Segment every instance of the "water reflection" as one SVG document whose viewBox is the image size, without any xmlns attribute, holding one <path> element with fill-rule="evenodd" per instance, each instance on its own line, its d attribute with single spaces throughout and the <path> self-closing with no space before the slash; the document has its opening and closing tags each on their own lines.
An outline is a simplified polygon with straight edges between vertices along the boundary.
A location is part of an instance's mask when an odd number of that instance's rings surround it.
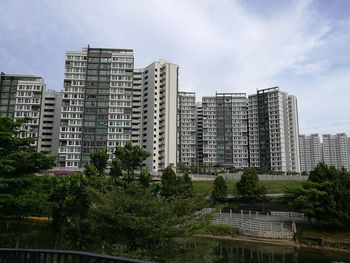
<svg viewBox="0 0 350 263">
<path fill-rule="evenodd" d="M 264 245 L 259 244 L 233 241 L 207 240 L 200 238 L 188 240 L 183 240 L 179 246 L 175 254 L 169 253 L 167 258 L 163 258 L 164 262 L 199 262 L 203 263 L 207 262 L 226 263 L 230 262 L 235 263 L 241 262 L 250 263 L 313 263 L 311 262 L 323 263 L 350 262 L 350 256 L 326 253 L 321 251 L 308 251 L 304 249 L 299 249 L 287 247 Z"/>
</svg>

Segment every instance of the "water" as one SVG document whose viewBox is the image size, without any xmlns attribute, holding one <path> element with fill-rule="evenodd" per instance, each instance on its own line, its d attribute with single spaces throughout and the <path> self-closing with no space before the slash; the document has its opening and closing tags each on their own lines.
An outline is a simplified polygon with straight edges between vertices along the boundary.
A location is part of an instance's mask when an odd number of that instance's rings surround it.
<svg viewBox="0 0 350 263">
<path fill-rule="evenodd" d="M 309 250 L 278 246 L 272 246 L 260 244 L 242 242 L 232 241 L 216 241 L 210 240 L 197 239 L 184 242 L 183 246 L 187 248 L 190 252 L 179 254 L 178 255 L 177 259 L 172 258 L 164 259 L 165 262 L 207 262 L 226 263 L 230 262 L 234 263 L 238 262 L 253 263 L 310 263 L 314 262 L 319 263 L 327 263 L 350 262 L 350 255 L 331 253 L 327 253 L 320 250 Z"/>
</svg>

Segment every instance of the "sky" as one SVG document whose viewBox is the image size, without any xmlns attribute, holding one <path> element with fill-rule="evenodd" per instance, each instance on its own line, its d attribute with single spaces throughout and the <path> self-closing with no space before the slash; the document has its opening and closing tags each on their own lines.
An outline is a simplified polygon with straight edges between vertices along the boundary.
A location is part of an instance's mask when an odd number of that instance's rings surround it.
<svg viewBox="0 0 350 263">
<path fill-rule="evenodd" d="M 161 58 L 179 65 L 179 90 L 196 92 L 197 101 L 203 96 L 211 96 L 218 92 L 242 92 L 253 95 L 257 90 L 277 86 L 298 98 L 300 134 L 350 132 L 350 0 L 294 0 L 153 0 L 48 0 L 0 0 L 0 71 L 7 73 L 19 73 L 43 76 L 49 89 L 62 90 L 63 84 L 65 51 L 78 51 L 85 47 L 127 48 L 134 49 L 135 67 L 144 67 Z"/>
</svg>

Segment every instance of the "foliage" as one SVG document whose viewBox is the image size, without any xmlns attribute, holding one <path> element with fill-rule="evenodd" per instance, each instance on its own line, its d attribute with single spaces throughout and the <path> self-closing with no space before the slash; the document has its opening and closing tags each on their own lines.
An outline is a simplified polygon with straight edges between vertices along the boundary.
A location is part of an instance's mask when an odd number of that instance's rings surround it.
<svg viewBox="0 0 350 263">
<path fill-rule="evenodd" d="M 238 229 L 232 226 L 228 225 L 215 225 L 211 224 L 205 226 L 198 231 L 198 234 L 207 234 L 217 236 L 229 236 L 233 237 L 238 235 Z"/>
<path fill-rule="evenodd" d="M 18 137 L 21 126 L 28 122 L 30 119 L 19 119 L 14 121 L 10 118 L 0 116 L 0 172 L 1 170 L 0 177 L 17 177 L 34 173 L 51 168 L 52 167 L 54 158 L 37 152 L 31 145 L 35 139 L 33 138 L 22 138 Z"/>
<path fill-rule="evenodd" d="M 123 246 L 127 250 L 137 250 L 141 248 L 148 250 L 157 248 L 164 245 L 171 238 L 191 232 L 197 226 L 201 225 L 205 220 L 206 216 L 194 213 L 204 207 L 204 202 L 192 198 L 182 199 L 167 200 L 156 198 L 152 192 L 147 188 L 142 187 L 136 182 L 132 182 L 124 188 L 116 188 L 106 194 L 102 194 L 96 191 L 94 193 L 94 199 L 91 208 L 91 214 L 93 222 L 93 232 L 100 243 L 103 242 L 112 246 L 118 244 Z"/>
<path fill-rule="evenodd" d="M 214 185 L 213 190 L 211 194 L 213 200 L 217 202 L 219 202 L 227 199 L 227 185 L 225 179 L 221 176 L 217 176 L 214 181 Z"/>
<path fill-rule="evenodd" d="M 236 185 L 236 187 L 237 193 L 242 200 L 251 201 L 256 201 L 262 199 L 266 193 L 266 188 L 263 186 L 259 184 L 259 178 L 255 169 L 256 168 L 247 168 L 243 173 L 240 180 Z"/>
<path fill-rule="evenodd" d="M 142 187 L 149 187 L 151 182 L 152 178 L 151 174 L 146 170 L 142 170 L 140 173 L 139 178 L 139 182 Z"/>
<path fill-rule="evenodd" d="M 309 180 L 298 187 L 288 188 L 285 191 L 285 199 L 292 208 L 303 213 L 310 218 L 314 218 L 319 225 L 335 227 L 350 227 L 350 174 L 344 169 L 338 171 L 333 167 L 329 167 L 324 164 L 318 164 L 316 168 L 310 173 Z"/>
<path fill-rule="evenodd" d="M 91 239 L 90 230 L 89 214 L 90 201 L 88 193 L 88 187 L 92 184 L 92 179 L 79 174 L 74 174 L 69 176 L 51 177 L 48 186 L 51 217 L 51 224 L 56 235 L 56 244 L 59 239 L 62 231 L 63 231 L 63 235 L 73 243 L 75 247 L 82 248 L 88 244 Z"/>
<path fill-rule="evenodd" d="M 38 191 L 42 182 L 43 178 L 33 175 L 33 174 L 52 167 L 54 158 L 46 156 L 44 154 L 36 152 L 30 144 L 34 142 L 34 138 L 22 138 L 18 137 L 21 126 L 29 121 L 29 119 L 21 119 L 14 121 L 10 118 L 0 116 L 0 216 L 15 217 L 18 221 L 29 215 L 41 213 L 45 210 L 45 197 L 42 192 Z"/>
<path fill-rule="evenodd" d="M 141 169 L 143 161 L 151 155 L 142 148 L 138 146 L 134 146 L 130 140 L 124 147 L 120 146 L 117 147 L 115 153 L 115 158 L 119 161 L 113 161 L 111 169 L 113 170 L 112 175 L 115 176 L 119 175 L 122 173 L 126 182 L 130 182 L 134 180 L 135 171 Z"/>
<path fill-rule="evenodd" d="M 171 167 L 172 166 L 168 166 L 163 172 L 161 179 L 161 188 L 160 195 L 165 198 L 178 198 L 176 197 L 185 198 L 194 196 L 194 194 L 192 182 L 190 177 L 186 174 L 185 173 L 183 177 L 177 177 L 176 174 Z"/>
<path fill-rule="evenodd" d="M 95 177 L 99 175 L 99 172 L 96 167 L 91 163 L 89 163 L 85 165 L 85 167 L 84 174 L 89 177 Z"/>
<path fill-rule="evenodd" d="M 91 152 L 90 155 L 90 164 L 94 166 L 100 176 L 104 175 L 104 172 L 107 167 L 109 156 L 108 158 L 107 148 L 104 146 L 94 152 Z"/>
</svg>

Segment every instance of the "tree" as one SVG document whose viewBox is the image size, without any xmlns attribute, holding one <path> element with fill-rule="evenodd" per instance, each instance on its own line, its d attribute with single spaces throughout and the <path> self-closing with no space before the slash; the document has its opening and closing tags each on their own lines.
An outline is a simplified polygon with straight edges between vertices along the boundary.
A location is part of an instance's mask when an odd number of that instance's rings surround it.
<svg viewBox="0 0 350 263">
<path fill-rule="evenodd" d="M 10 118 L 0 116 L 0 165 L 1 177 L 18 177 L 24 175 L 33 174 L 37 172 L 51 168 L 54 164 L 54 158 L 37 152 L 31 145 L 35 140 L 35 138 L 20 138 L 19 135 L 21 126 L 28 122 L 31 119 L 18 119 L 15 121 Z"/>
<path fill-rule="evenodd" d="M 185 174 L 181 177 L 179 177 L 177 178 L 178 184 L 177 196 L 184 198 L 194 197 L 194 193 L 192 181 L 188 174 Z"/>
<path fill-rule="evenodd" d="M 259 178 L 255 169 L 256 168 L 247 168 L 243 173 L 240 180 L 236 185 L 236 188 L 237 192 L 241 199 L 248 201 L 255 201 L 259 200 L 265 195 L 266 191 L 264 187 L 259 184 Z"/>
<path fill-rule="evenodd" d="M 193 197 L 194 195 L 193 187 L 191 179 L 186 173 L 181 177 L 182 176 L 177 177 L 176 174 L 171 167 L 172 166 L 168 166 L 163 172 L 161 179 L 161 182 L 160 195 L 166 199 L 186 198 Z"/>
<path fill-rule="evenodd" d="M 50 212 L 52 220 L 51 224 L 56 236 L 55 245 L 56 245 L 62 234 L 76 246 L 81 249 L 88 245 L 92 238 L 90 234 L 90 226 L 89 211 L 91 203 L 88 192 L 89 187 L 95 186 L 95 182 L 89 177 L 78 174 L 73 174 L 68 176 L 54 176 L 50 177 L 49 192 Z"/>
<path fill-rule="evenodd" d="M 178 187 L 178 183 L 177 179 L 176 174 L 171 167 L 172 166 L 167 166 L 163 172 L 161 178 L 161 188 L 160 195 L 165 198 L 175 197 L 177 195 Z"/>
<path fill-rule="evenodd" d="M 317 224 L 325 226 L 336 227 L 350 227 L 350 174 L 344 169 L 338 171 L 334 168 L 321 163 L 317 165 L 315 169 L 310 172 L 309 180 L 301 185 L 303 186 L 285 188 L 285 200 L 291 208 L 304 213 L 307 217 L 315 219 Z"/>
<path fill-rule="evenodd" d="M 112 174 L 117 175 L 121 173 L 126 173 L 123 174 L 125 182 L 129 182 L 134 181 L 135 171 L 142 168 L 142 164 L 145 159 L 151 155 L 142 148 L 138 146 L 134 146 L 130 140 L 124 147 L 120 146 L 117 147 L 115 153 L 115 157 L 118 161 L 112 162 L 112 167 L 113 171 Z"/>
<path fill-rule="evenodd" d="M 35 151 L 31 144 L 36 139 L 32 138 L 19 138 L 19 134 L 21 126 L 29 121 L 29 119 L 19 119 L 14 121 L 10 118 L 0 116 L 0 214 L 8 216 L 14 216 L 18 220 L 35 212 L 39 213 L 44 205 L 40 202 L 45 199 L 37 189 L 42 179 L 33 174 L 52 167 L 54 158 Z"/>
<path fill-rule="evenodd" d="M 167 200 L 155 197 L 149 188 L 143 188 L 136 182 L 132 182 L 124 188 L 116 188 L 112 191 L 106 194 L 102 194 L 98 192 L 94 192 L 93 202 L 91 206 L 92 231 L 98 243 L 105 243 L 112 247 L 119 248 L 118 252 L 122 254 L 128 251 L 143 251 L 143 253 L 158 249 L 166 245 L 172 238 L 191 233 L 194 229 L 207 221 L 208 214 L 198 213 L 204 206 L 204 201 L 196 199 L 181 199 Z"/>
<path fill-rule="evenodd" d="M 152 177 L 150 173 L 146 170 L 142 170 L 140 173 L 139 178 L 140 185 L 143 187 L 149 187 L 151 182 Z"/>
<path fill-rule="evenodd" d="M 21 222 L 25 217 L 32 215 L 39 215 L 46 211 L 46 194 L 39 190 L 44 178 L 35 175 L 35 173 L 48 169 L 52 167 L 54 158 L 37 152 L 31 145 L 35 140 L 35 138 L 19 138 L 21 126 L 28 122 L 30 119 L 18 119 L 15 121 L 10 118 L 0 116 L 0 216 L 4 216 L 12 219 L 11 221 L 15 222 L 18 233 L 17 238 L 20 234 Z M 19 244 L 19 237 L 17 240 L 17 247 Z"/>
<path fill-rule="evenodd" d="M 213 200 L 217 202 L 219 202 L 227 199 L 227 186 L 226 182 L 222 176 L 217 176 L 214 181 L 214 185 L 213 190 L 211 195 Z"/>
<path fill-rule="evenodd" d="M 109 157 L 107 152 L 107 148 L 104 146 L 95 151 L 90 153 L 90 164 L 92 164 L 96 169 L 99 175 L 102 176 L 104 175 L 104 172 L 107 167 Z"/>
</svg>

